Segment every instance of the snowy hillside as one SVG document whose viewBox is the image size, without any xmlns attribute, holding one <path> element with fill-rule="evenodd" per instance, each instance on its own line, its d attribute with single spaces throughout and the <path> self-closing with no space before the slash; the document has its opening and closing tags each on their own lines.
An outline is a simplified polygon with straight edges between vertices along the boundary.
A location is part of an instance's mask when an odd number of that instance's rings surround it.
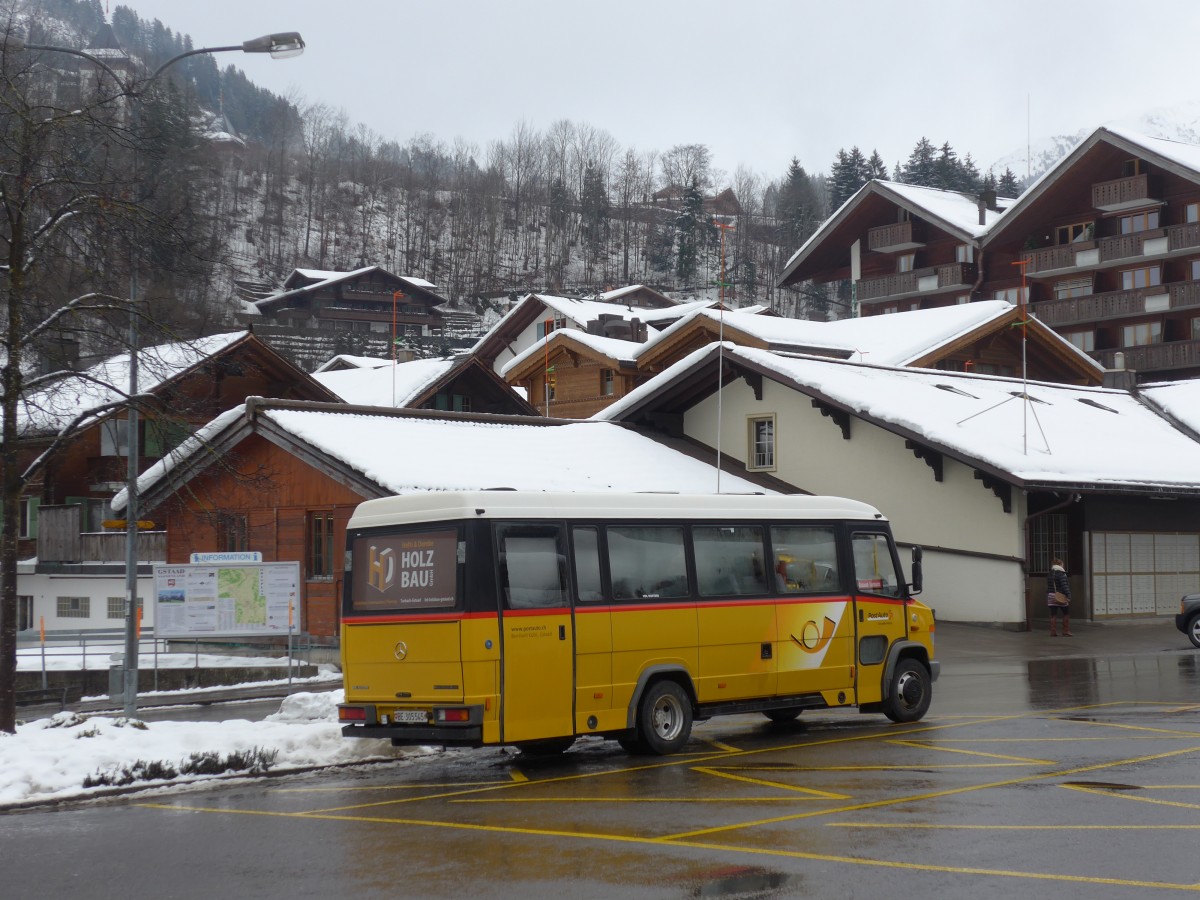
<svg viewBox="0 0 1200 900">
<path fill-rule="evenodd" d="M 1099 126 L 1114 126 L 1151 136 L 1200 145 L 1200 101 L 1193 103 L 1169 107 L 1159 107 L 1140 113 L 1111 119 L 1071 134 L 1039 138 L 1026 147 L 1017 149 L 997 160 L 990 166 L 990 170 L 1000 176 L 1008 167 L 1025 185 L 1039 177 Z"/>
</svg>

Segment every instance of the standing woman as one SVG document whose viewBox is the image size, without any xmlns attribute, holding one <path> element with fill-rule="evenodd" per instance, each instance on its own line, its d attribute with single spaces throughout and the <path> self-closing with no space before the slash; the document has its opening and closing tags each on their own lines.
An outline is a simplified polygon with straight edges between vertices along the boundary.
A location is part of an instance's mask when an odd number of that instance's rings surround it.
<svg viewBox="0 0 1200 900">
<path fill-rule="evenodd" d="M 1063 622 L 1063 636 L 1072 636 L 1069 623 L 1069 604 L 1071 595 L 1069 580 L 1061 559 L 1056 557 L 1052 561 L 1052 566 L 1047 578 L 1050 636 L 1057 636 L 1056 623 L 1056 617 L 1061 615 Z"/>
</svg>

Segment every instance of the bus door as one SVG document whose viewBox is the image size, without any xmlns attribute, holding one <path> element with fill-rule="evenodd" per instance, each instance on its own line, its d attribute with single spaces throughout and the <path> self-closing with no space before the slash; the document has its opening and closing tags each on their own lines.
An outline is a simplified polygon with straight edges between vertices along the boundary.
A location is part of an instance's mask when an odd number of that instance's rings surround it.
<svg viewBox="0 0 1200 900">
<path fill-rule="evenodd" d="M 893 550 L 893 546 L 887 531 L 855 531 L 852 535 L 855 595 L 854 609 L 858 666 L 857 671 L 857 702 L 861 704 L 879 702 L 882 698 L 882 681 L 889 648 L 894 641 L 902 639 L 907 634 L 905 618 L 905 587 Z"/>
<path fill-rule="evenodd" d="M 562 526 L 545 523 L 500 523 L 496 527 L 500 590 L 499 594 L 502 650 L 501 720 L 503 742 L 529 741 L 574 735 L 574 633 L 569 600 L 565 542 Z"/>
</svg>

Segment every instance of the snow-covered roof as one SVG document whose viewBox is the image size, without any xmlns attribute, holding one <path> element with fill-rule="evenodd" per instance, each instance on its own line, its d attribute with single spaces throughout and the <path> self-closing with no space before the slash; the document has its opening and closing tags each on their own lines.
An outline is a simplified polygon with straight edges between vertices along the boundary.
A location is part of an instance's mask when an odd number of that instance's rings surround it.
<svg viewBox="0 0 1200 900">
<path fill-rule="evenodd" d="M 260 308 L 274 306 L 282 299 L 317 290 L 376 271 L 395 278 L 404 283 L 421 289 L 436 296 L 436 286 L 426 280 L 411 276 L 393 275 L 375 264 L 346 272 L 299 268 L 295 269 L 287 281 L 298 275 L 306 279 L 313 279 L 311 283 L 279 291 L 252 302 Z"/>
<path fill-rule="evenodd" d="M 1146 490 L 1200 490 L 1200 445 L 1127 391 L 1036 382 L 1023 383 L 1020 379 L 870 365 L 819 357 L 790 357 L 726 343 L 725 360 L 747 364 L 828 403 L 842 407 L 957 458 L 992 469 L 1026 485 L 1087 486 Z M 716 352 L 716 343 L 699 349 L 592 418 L 599 420 L 617 420 Z"/>
<path fill-rule="evenodd" d="M 293 403 L 274 408 L 268 403 L 258 407 L 254 414 L 326 456 L 340 461 L 391 494 L 433 490 L 476 490 L 503 487 L 542 491 L 657 491 L 706 494 L 716 491 L 716 468 L 617 424 L 591 421 L 556 424 L 484 421 L 389 414 L 373 415 L 320 404 L 304 410 Z M 175 468 L 195 456 L 200 458 L 213 442 L 247 415 L 247 403 L 220 415 L 143 474 L 138 481 L 143 495 Z M 725 471 L 720 476 L 721 491 L 731 493 L 772 492 Z M 115 510 L 125 507 L 124 490 L 111 501 Z"/>
<path fill-rule="evenodd" d="M 77 374 L 69 375 L 29 394 L 23 400 L 18 428 L 23 435 L 56 433 L 82 414 L 121 402 L 128 396 L 130 355 L 122 352 Z M 248 332 L 242 331 L 153 346 L 138 352 L 138 392 L 143 394 L 155 391 L 162 385 L 247 336 Z"/>
<path fill-rule="evenodd" d="M 1138 395 L 1195 433 L 1200 434 L 1200 379 L 1182 381 L 1143 384 L 1138 387 Z"/>
<path fill-rule="evenodd" d="M 339 354 L 332 357 L 316 369 L 313 374 L 351 368 L 378 368 L 391 365 L 391 360 L 373 357 L 357 356 L 346 354 Z"/>
<path fill-rule="evenodd" d="M 314 372 L 312 377 L 350 404 L 372 406 L 405 407 L 462 361 L 458 359 L 430 359 L 393 364 L 386 360 L 379 366 Z"/>
<path fill-rule="evenodd" d="M 918 216 L 965 240 L 980 240 L 989 232 L 1006 211 L 1019 201 L 1012 198 L 996 198 L 998 210 L 984 209 L 984 224 L 979 224 L 979 202 L 977 198 L 964 193 L 876 179 L 868 182 L 842 204 L 792 255 L 781 271 L 779 283 L 783 282 L 817 245 L 825 241 L 831 231 L 871 194 L 877 194 Z"/>
<path fill-rule="evenodd" d="M 777 351 L 791 347 L 807 347 L 810 351 L 829 350 L 829 355 L 875 364 L 904 366 L 1010 313 L 1015 307 L 1006 301 L 990 300 L 914 311 L 822 322 L 756 315 L 725 315 L 725 326 L 764 341 Z M 721 320 L 718 310 L 700 310 L 646 341 L 639 356 L 688 327 L 697 315 L 716 321 Z M 1066 351 L 1078 356 L 1099 373 L 1099 365 L 1068 342 L 1048 332 L 1049 338 L 1059 340 Z"/>
<path fill-rule="evenodd" d="M 574 329 L 552 331 L 549 336 L 550 352 L 554 352 L 554 345 L 560 341 L 568 338 L 579 343 L 612 360 L 633 363 L 642 345 L 637 342 L 605 337 Z M 547 341 L 543 339 L 536 342 L 504 365 L 500 374 L 504 376 L 523 365 L 528 358 L 547 353 Z"/>
</svg>

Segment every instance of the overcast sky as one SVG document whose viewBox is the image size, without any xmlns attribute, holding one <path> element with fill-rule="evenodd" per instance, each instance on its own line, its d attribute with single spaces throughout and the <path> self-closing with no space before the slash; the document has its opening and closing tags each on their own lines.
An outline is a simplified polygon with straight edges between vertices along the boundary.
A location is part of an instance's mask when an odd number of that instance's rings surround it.
<svg viewBox="0 0 1200 900">
<path fill-rule="evenodd" d="M 827 171 L 839 148 L 878 149 L 889 167 L 906 158 L 920 136 L 972 155 L 982 170 L 1038 138 L 1071 133 L 1151 109 L 1193 102 L 1200 2 L 1169 0 L 1138 6 L 1122 0 L 1070 3 L 1047 0 L 913 0 L 909 3 L 829 0 L 611 0 L 588 4 L 557 0 L 127 0 L 140 16 L 192 36 L 197 46 L 232 44 L 270 31 L 300 30 L 309 47 L 302 57 L 284 61 L 226 54 L 220 63 L 239 65 L 260 86 L 345 109 L 351 120 L 402 142 L 424 131 L 449 144 L 456 136 L 481 145 L 509 136 L 520 119 L 540 131 L 563 117 L 608 130 L 623 148 L 662 151 L 681 143 L 706 143 L 718 167 L 731 174 L 741 163 L 770 178 L 781 177 L 793 155 L 810 171 Z"/>
</svg>

